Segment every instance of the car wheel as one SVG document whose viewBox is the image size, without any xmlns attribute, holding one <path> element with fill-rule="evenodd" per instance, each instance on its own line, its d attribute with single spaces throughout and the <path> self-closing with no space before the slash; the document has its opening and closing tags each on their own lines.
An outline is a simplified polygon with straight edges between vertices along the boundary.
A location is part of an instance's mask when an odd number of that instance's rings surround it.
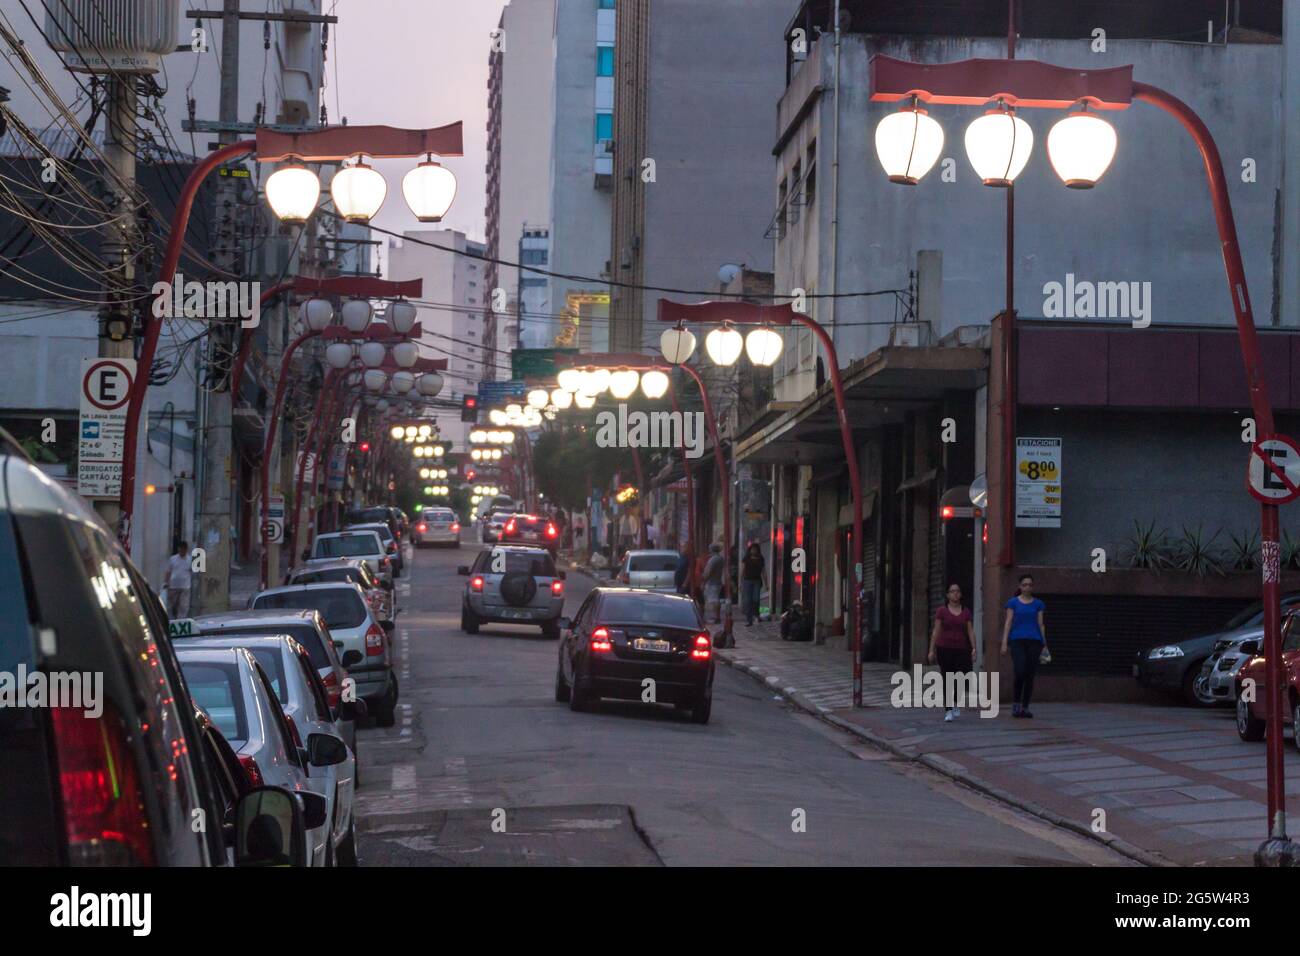
<svg viewBox="0 0 1300 956">
<path fill-rule="evenodd" d="M 479 621 L 476 615 L 466 607 L 462 607 L 461 627 L 462 631 L 468 634 L 477 634 L 479 630 Z"/>
<path fill-rule="evenodd" d="M 349 829 L 346 836 L 339 846 L 336 858 L 336 865 L 343 867 L 357 867 L 359 863 L 356 851 L 355 822 L 355 816 L 350 822 Z"/>
<path fill-rule="evenodd" d="M 691 722 L 703 725 L 709 722 L 711 711 L 711 702 L 712 698 L 711 691 L 707 691 L 700 696 L 694 705 L 691 711 Z"/>
<path fill-rule="evenodd" d="M 1203 706 L 1197 694 L 1195 686 L 1205 659 L 1201 659 L 1190 663 L 1184 674 L 1181 687 L 1181 696 L 1184 703 L 1190 706 Z"/>
<path fill-rule="evenodd" d="M 1263 740 L 1265 735 L 1266 722 L 1254 716 L 1250 709 L 1250 705 L 1242 698 L 1238 697 L 1236 708 L 1236 726 L 1239 736 L 1243 741 L 1256 742 Z"/>
<path fill-rule="evenodd" d="M 557 665 L 555 684 L 555 700 L 562 703 L 570 701 L 571 693 L 570 689 L 563 676 L 562 667 Z"/>
<path fill-rule="evenodd" d="M 1217 702 L 1209 687 L 1209 676 L 1204 674 L 1198 673 L 1196 678 L 1193 683 L 1193 694 L 1197 704 L 1204 706 L 1214 706 Z"/>
<path fill-rule="evenodd" d="M 543 637 L 549 640 L 558 640 L 560 636 L 560 630 L 558 622 L 549 622 L 542 624 L 541 629 Z"/>
<path fill-rule="evenodd" d="M 586 692 L 582 687 L 578 672 L 575 668 L 574 681 L 570 688 L 569 699 L 569 703 L 571 711 L 580 712 L 587 710 L 589 706 L 589 699 Z"/>
</svg>

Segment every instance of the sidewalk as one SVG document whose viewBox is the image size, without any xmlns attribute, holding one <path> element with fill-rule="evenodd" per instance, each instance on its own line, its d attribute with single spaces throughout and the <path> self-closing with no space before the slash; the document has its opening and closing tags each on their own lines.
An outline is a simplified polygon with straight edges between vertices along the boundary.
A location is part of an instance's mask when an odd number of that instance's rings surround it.
<svg viewBox="0 0 1300 956">
<path fill-rule="evenodd" d="M 893 708 L 889 701 L 895 664 L 868 663 L 863 666 L 863 709 L 851 708 L 851 657 L 842 646 L 781 642 L 775 621 L 746 626 L 742 620 L 734 626 L 737 647 L 716 650 L 719 659 L 767 684 L 796 705 L 906 759 L 917 760 L 957 780 L 1050 821 L 1091 836 L 1140 861 L 1154 865 L 1251 865 L 1253 852 L 1266 835 L 1265 745 L 1244 743 L 1237 737 L 1232 709 L 1194 709 L 1168 704 L 1036 704 L 1032 721 L 1012 719 L 1008 705 L 993 720 L 965 710 L 959 720 L 945 724 L 940 708 Z M 1300 753 L 1287 741 L 1287 795 L 1300 794 Z"/>
</svg>

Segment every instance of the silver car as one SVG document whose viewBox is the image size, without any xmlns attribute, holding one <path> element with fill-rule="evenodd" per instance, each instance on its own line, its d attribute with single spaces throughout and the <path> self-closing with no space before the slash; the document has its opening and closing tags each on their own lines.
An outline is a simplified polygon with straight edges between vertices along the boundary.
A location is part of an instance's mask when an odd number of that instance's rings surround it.
<svg viewBox="0 0 1300 956">
<path fill-rule="evenodd" d="M 487 623 L 535 624 L 541 627 L 543 635 L 557 640 L 560 632 L 559 622 L 564 602 L 564 572 L 556 570 L 552 555 L 543 548 L 501 545 L 480 552 L 472 566 L 461 566 L 458 573 L 469 577 L 463 596 L 461 629 L 470 634 L 477 633 L 480 625 Z"/>
<path fill-rule="evenodd" d="M 317 536 L 310 553 L 305 557 L 309 560 L 324 558 L 363 558 L 378 578 L 391 584 L 394 577 L 394 563 L 378 532 L 370 530 L 325 533 Z"/>
<path fill-rule="evenodd" d="M 347 665 L 349 677 L 355 682 L 355 694 L 366 701 L 369 712 L 381 727 L 394 726 L 398 692 L 390 636 L 394 624 L 380 621 L 359 586 L 350 582 L 330 582 L 268 589 L 254 595 L 252 609 L 310 608 L 320 612 L 329 628 L 332 639 L 343 644 L 340 652 L 346 660 L 355 661 Z"/>
<path fill-rule="evenodd" d="M 627 552 L 611 576 L 624 586 L 666 593 L 676 593 L 675 576 L 680 557 L 677 552 L 669 550 L 632 550 Z"/>
<path fill-rule="evenodd" d="M 1235 703 L 1237 688 L 1236 677 L 1244 665 L 1258 653 L 1263 640 L 1263 629 L 1255 630 L 1217 641 L 1213 651 L 1203 665 L 1194 686 L 1197 700 L 1204 704 Z"/>
<path fill-rule="evenodd" d="M 445 507 L 425 508 L 417 522 L 417 545 L 422 546 L 427 543 L 432 544 L 443 544 L 459 548 L 460 528 L 459 520 L 455 512 Z"/>
<path fill-rule="evenodd" d="M 346 524 L 343 531 L 373 531 L 378 534 L 393 565 L 393 576 L 398 578 L 404 569 L 404 557 L 401 545 L 386 522 L 369 522 L 365 523 Z"/>
</svg>

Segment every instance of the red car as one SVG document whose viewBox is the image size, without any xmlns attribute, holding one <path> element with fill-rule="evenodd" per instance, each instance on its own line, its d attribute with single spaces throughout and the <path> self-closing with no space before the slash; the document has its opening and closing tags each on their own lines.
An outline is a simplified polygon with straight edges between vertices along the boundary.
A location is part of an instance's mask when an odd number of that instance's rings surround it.
<svg viewBox="0 0 1300 956">
<path fill-rule="evenodd" d="M 1256 655 L 1242 667 L 1237 676 L 1237 704 L 1236 725 L 1239 736 L 1246 741 L 1259 741 L 1264 739 L 1267 725 L 1266 711 L 1267 705 L 1267 663 L 1264 655 Z M 1284 614 L 1282 625 L 1282 662 L 1287 688 L 1283 709 L 1283 723 L 1300 729 L 1300 609 Z M 1246 680 L 1254 680 L 1253 701 L 1243 700 L 1243 685 Z M 1300 750 L 1300 733 L 1294 733 L 1296 746 Z"/>
<path fill-rule="evenodd" d="M 502 528 L 500 538 L 502 543 L 532 544 L 542 547 L 555 554 L 559 546 L 559 527 L 551 520 L 545 517 L 527 514 L 515 514 L 508 519 Z"/>
</svg>

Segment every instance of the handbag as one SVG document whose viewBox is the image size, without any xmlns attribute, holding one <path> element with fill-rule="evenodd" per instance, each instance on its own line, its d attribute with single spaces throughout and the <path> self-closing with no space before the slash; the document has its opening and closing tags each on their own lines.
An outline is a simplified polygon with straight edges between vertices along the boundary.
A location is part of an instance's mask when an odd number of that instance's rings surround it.
<svg viewBox="0 0 1300 956">
<path fill-rule="evenodd" d="M 1040 653 L 1039 662 L 1041 664 L 1050 664 L 1052 660 L 1052 656 L 1049 649 L 1045 645 Z"/>
</svg>

